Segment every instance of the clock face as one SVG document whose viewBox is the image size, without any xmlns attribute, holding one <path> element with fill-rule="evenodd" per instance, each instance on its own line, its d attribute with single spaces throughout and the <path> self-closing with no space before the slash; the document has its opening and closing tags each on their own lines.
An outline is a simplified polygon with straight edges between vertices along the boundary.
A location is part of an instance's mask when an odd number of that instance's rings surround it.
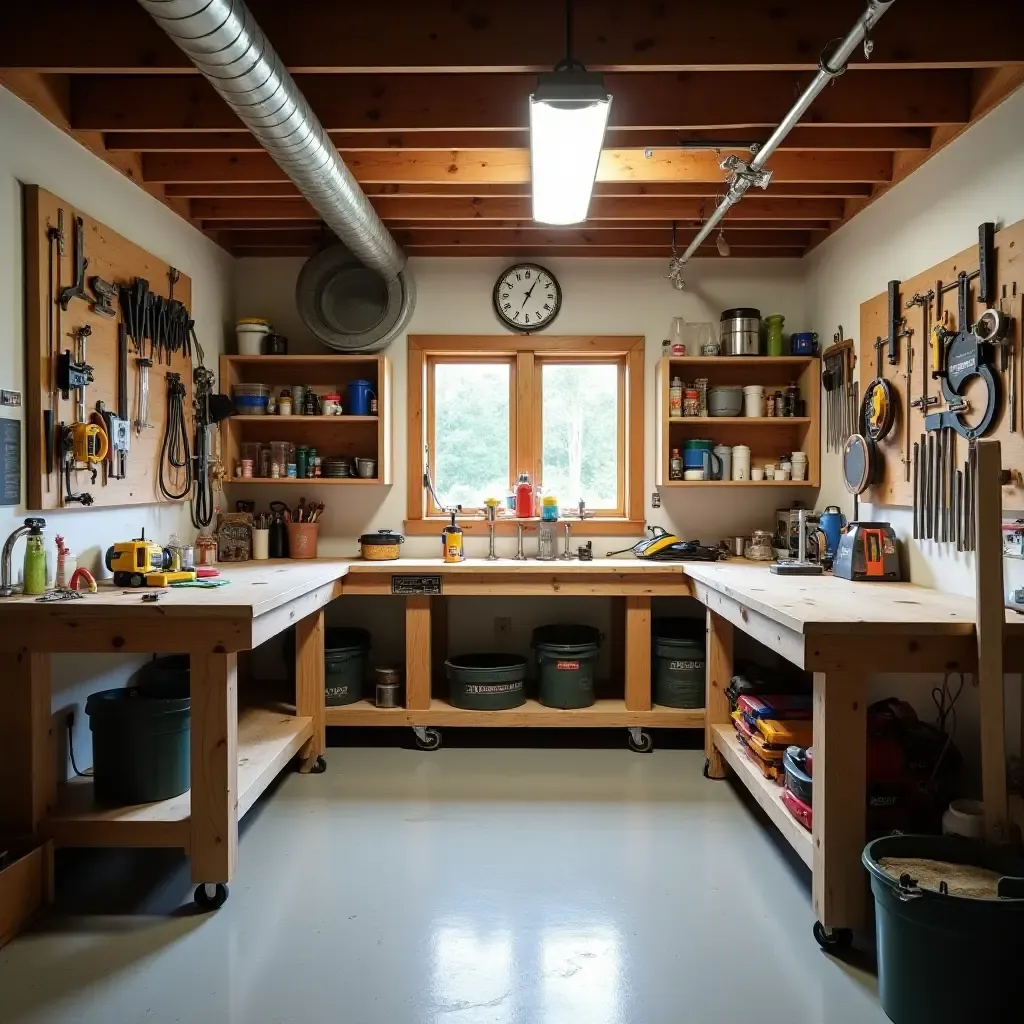
<svg viewBox="0 0 1024 1024">
<path fill-rule="evenodd" d="M 499 278 L 494 287 L 493 298 L 495 310 L 500 320 L 511 329 L 526 333 L 542 330 L 550 324 L 558 314 L 561 303 L 561 289 L 555 277 L 546 269 L 535 264 L 520 264 L 508 268 Z"/>
</svg>

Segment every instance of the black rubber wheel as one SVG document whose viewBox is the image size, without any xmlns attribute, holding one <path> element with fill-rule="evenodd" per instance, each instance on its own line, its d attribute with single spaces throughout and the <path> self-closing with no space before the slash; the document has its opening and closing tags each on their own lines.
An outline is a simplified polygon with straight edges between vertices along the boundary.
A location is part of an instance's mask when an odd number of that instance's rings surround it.
<svg viewBox="0 0 1024 1024">
<path fill-rule="evenodd" d="M 321 774 L 325 772 L 327 768 L 327 763 L 324 755 L 318 755 L 313 764 L 309 770 L 309 774 Z"/>
<path fill-rule="evenodd" d="M 194 901 L 197 907 L 204 911 L 212 911 L 220 908 L 227 900 L 229 894 L 228 885 L 221 883 L 217 883 L 212 886 L 215 894 L 210 895 L 207 884 L 199 884 L 194 893 Z"/>
<path fill-rule="evenodd" d="M 133 574 L 130 578 L 130 586 L 135 587 L 142 587 L 145 582 L 145 578 L 140 574 Z"/>
<path fill-rule="evenodd" d="M 711 778 L 709 773 L 710 765 L 710 759 L 706 758 L 704 763 L 703 772 L 703 776 L 706 780 Z"/>
<path fill-rule="evenodd" d="M 434 751 L 438 749 L 442 746 L 442 736 L 439 729 L 431 727 L 427 727 L 424 731 L 424 736 L 422 739 L 415 734 L 415 742 L 418 749 L 425 751 Z"/>
<path fill-rule="evenodd" d="M 653 739 L 647 730 L 641 730 L 639 741 L 634 740 L 632 733 L 629 733 L 627 743 L 630 750 L 640 753 L 647 753 L 653 751 Z"/>
<path fill-rule="evenodd" d="M 821 923 L 816 921 L 813 927 L 813 936 L 821 948 L 830 954 L 837 955 L 847 952 L 852 946 L 853 940 L 853 933 L 851 929 L 841 928 L 833 929 L 828 933 Z"/>
</svg>

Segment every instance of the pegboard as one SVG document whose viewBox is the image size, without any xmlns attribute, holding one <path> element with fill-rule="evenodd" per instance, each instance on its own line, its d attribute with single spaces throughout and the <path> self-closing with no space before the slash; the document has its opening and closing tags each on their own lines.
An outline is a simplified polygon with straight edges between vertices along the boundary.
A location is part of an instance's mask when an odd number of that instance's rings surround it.
<svg viewBox="0 0 1024 1024">
<path fill-rule="evenodd" d="M 913 458 L 913 445 L 925 431 L 924 415 L 919 408 L 908 408 L 906 370 L 907 346 L 912 348 L 911 400 L 919 399 L 922 392 L 922 361 L 929 362 L 931 338 L 924 335 L 922 306 L 905 307 L 910 297 L 936 289 L 937 283 L 954 284 L 961 271 L 974 272 L 979 264 L 976 231 L 968 248 L 899 285 L 900 313 L 912 335 L 899 339 L 898 366 L 890 366 L 882 349 L 882 372 L 898 395 L 896 420 L 890 435 L 877 445 L 881 465 L 880 482 L 865 492 L 864 500 L 883 505 L 909 506 L 913 504 L 913 466 L 907 481 L 904 458 Z M 1001 441 L 1003 468 L 1024 472 L 1024 370 L 1021 326 L 1024 315 L 1024 220 L 995 233 L 995 286 L 996 306 L 1003 300 L 1003 310 L 1012 317 L 1009 339 L 1014 355 L 1012 362 L 1016 378 L 1017 430 L 1011 433 L 1009 413 L 1010 375 L 999 371 L 998 358 L 988 361 L 999 384 L 1000 397 L 995 417 L 986 437 Z M 889 339 L 888 293 L 883 293 L 861 304 L 858 376 L 861 396 L 877 373 L 876 338 Z M 986 386 L 980 381 L 970 381 L 964 393 L 972 408 L 964 417 L 968 423 L 977 423 L 986 398 Z M 943 296 L 944 322 L 949 330 L 959 330 L 957 293 L 955 288 Z M 1024 510 L 1024 487 L 1016 483 L 1003 487 L 1003 507 L 1008 510 Z M 972 282 L 968 316 L 975 320 L 985 307 L 977 299 L 978 278 Z M 941 399 L 929 412 L 945 410 L 940 381 L 931 379 L 929 368 L 928 395 Z M 960 469 L 967 457 L 968 441 L 955 433 L 955 464 Z M 905 452 L 906 419 L 910 415 L 910 450 Z M 932 299 L 928 335 L 935 323 L 936 302 Z"/>
<path fill-rule="evenodd" d="M 64 504 L 58 440 L 52 474 L 47 475 L 44 412 L 51 407 L 51 389 L 58 367 L 50 352 L 75 351 L 74 331 L 85 325 L 91 326 L 86 355 L 96 378 L 86 389 L 86 411 L 93 411 L 99 400 L 116 413 L 118 405 L 118 326 L 122 318 L 117 296 L 111 301 L 116 314 L 112 319 L 95 312 L 90 301 L 72 297 L 65 312 L 57 300 L 60 288 L 75 284 L 74 241 L 77 217 L 81 216 L 86 260 L 86 292 L 94 299 L 89 283 L 94 276 L 118 286 L 131 284 L 136 277 L 145 279 L 154 295 L 169 297 L 171 266 L 49 192 L 32 185 L 25 187 L 26 369 L 27 507 L 31 509 L 87 508 L 79 503 Z M 115 479 L 101 469 L 94 483 L 85 469 L 71 473 L 74 491 L 91 493 L 95 508 L 170 502 L 159 492 L 158 473 L 167 416 L 166 372 L 179 373 L 187 392 L 183 401 L 188 431 L 192 435 L 192 361 L 179 351 L 150 367 L 149 426 L 138 431 L 132 426 L 124 479 Z M 127 382 L 128 420 L 136 420 L 138 400 L 137 353 L 129 342 Z M 55 438 L 59 440 L 60 423 L 73 423 L 76 417 L 75 392 L 66 400 L 57 390 L 54 410 Z M 54 279 L 51 293 L 49 228 L 56 228 L 62 215 L 65 240 L 63 257 L 53 245 Z M 180 273 L 173 286 L 173 297 L 191 309 L 191 280 Z M 183 470 L 166 469 L 165 477 L 175 493 L 184 487 Z M 51 316 L 56 340 L 50 341 Z"/>
</svg>

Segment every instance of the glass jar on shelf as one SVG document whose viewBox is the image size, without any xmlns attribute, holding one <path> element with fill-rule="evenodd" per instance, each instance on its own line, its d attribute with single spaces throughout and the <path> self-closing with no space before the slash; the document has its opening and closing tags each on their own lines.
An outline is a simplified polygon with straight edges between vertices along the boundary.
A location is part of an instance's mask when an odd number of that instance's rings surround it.
<svg viewBox="0 0 1024 1024">
<path fill-rule="evenodd" d="M 684 390 L 683 417 L 698 417 L 700 414 L 700 400 L 699 393 L 696 389 L 693 388 Z"/>
<path fill-rule="evenodd" d="M 680 377 L 676 377 L 671 380 L 669 399 L 669 412 L 670 418 L 681 418 L 683 414 L 683 385 Z"/>
<path fill-rule="evenodd" d="M 681 481 L 683 478 L 683 460 L 680 454 L 680 450 L 676 448 L 671 449 L 669 468 L 669 476 L 670 480 L 677 480 Z"/>
<path fill-rule="evenodd" d="M 754 530 L 750 539 L 745 548 L 745 557 L 750 560 L 761 561 L 774 561 L 772 534 L 769 530 Z"/>
</svg>

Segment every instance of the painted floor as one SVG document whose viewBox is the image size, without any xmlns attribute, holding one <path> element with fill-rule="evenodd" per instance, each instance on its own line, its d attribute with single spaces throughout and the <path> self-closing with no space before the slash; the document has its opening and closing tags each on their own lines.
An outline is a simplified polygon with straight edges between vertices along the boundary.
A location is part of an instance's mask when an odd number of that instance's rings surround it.
<svg viewBox="0 0 1024 1024">
<path fill-rule="evenodd" d="M 243 825 L 238 869 L 227 904 L 214 915 L 194 915 L 186 864 L 161 852 L 89 855 L 95 888 L 80 885 L 38 929 L 0 950 L 0 1020 L 7 1024 L 169 1024 L 173 1022 L 344 1022 L 348 1024 L 663 1024 L 756 1021 L 760 1024 L 871 1024 L 884 1021 L 872 974 L 830 960 L 813 942 L 808 872 L 780 846 L 731 784 L 703 780 L 700 751 L 662 750 L 643 756 L 623 750 L 447 749 L 432 753 L 386 748 L 330 749 L 327 775 L 286 775 Z M 122 915 L 89 913 L 89 899 L 108 909 L 124 901 L 139 866 L 151 876 L 145 896 Z"/>
</svg>

